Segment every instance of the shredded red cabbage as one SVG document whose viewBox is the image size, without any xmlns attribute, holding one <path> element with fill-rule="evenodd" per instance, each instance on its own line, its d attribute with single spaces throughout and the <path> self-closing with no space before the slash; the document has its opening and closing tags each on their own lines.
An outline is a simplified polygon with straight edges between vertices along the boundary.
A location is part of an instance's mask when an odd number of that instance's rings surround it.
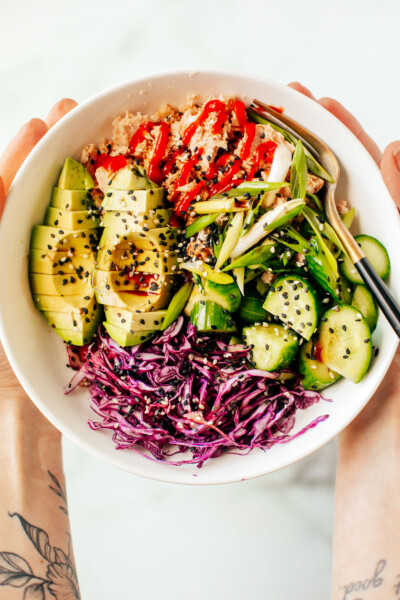
<svg viewBox="0 0 400 600">
<path fill-rule="evenodd" d="M 289 441 L 326 419 L 328 415 L 318 417 L 296 434 L 288 435 L 294 426 L 296 410 L 305 408 L 319 401 L 323 397 L 317 392 L 304 390 L 299 381 L 288 387 L 277 381 L 278 374 L 247 367 L 248 348 L 242 344 L 228 345 L 223 335 L 198 333 L 193 325 L 180 316 L 171 326 L 152 340 L 130 348 L 120 348 L 101 327 L 85 354 L 70 348 L 71 365 L 79 369 L 68 386 L 67 394 L 82 382 L 89 383 L 91 406 L 101 420 L 88 422 L 92 429 L 111 429 L 117 449 L 132 449 L 146 456 L 173 465 L 196 464 L 200 467 L 209 458 L 219 456 L 224 449 L 237 453 L 247 453 L 254 448 L 267 449 L 275 444 Z M 193 457 L 174 461 L 169 457 L 189 449 Z"/>
</svg>

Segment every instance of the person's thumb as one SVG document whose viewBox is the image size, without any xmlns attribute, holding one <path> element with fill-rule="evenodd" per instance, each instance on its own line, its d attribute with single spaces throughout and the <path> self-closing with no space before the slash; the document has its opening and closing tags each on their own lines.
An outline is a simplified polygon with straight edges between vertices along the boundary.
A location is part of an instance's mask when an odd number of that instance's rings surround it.
<svg viewBox="0 0 400 600">
<path fill-rule="evenodd" d="M 388 145 L 383 154 L 381 162 L 381 171 L 383 179 L 393 199 L 400 209 L 400 141 L 395 141 Z"/>
</svg>

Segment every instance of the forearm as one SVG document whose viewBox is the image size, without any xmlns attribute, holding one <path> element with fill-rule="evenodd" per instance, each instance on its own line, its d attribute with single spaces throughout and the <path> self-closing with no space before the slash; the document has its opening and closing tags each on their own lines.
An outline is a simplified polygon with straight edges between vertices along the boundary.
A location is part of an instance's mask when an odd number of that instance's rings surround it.
<svg viewBox="0 0 400 600">
<path fill-rule="evenodd" d="M 41 414 L 21 389 L 16 391 L 3 385 L 0 394 L 0 569 L 0 599 L 22 600 L 25 589 L 32 585 L 31 594 L 35 591 L 34 586 L 42 586 L 43 592 L 50 591 L 58 598 L 67 591 L 71 593 L 71 597 L 79 598 L 79 594 L 70 540 L 70 532 L 65 493 L 65 484 L 62 467 L 61 435 Z M 42 597 L 39 592 L 34 597 Z"/>
<path fill-rule="evenodd" d="M 371 410 L 348 428 L 340 438 L 335 501 L 335 512 L 333 556 L 332 600 L 400 599 L 400 545 L 399 541 L 400 525 L 400 398 L 394 396 L 388 381 L 386 394 L 381 394 L 380 401 L 385 404 L 384 410 L 375 411 Z"/>
</svg>

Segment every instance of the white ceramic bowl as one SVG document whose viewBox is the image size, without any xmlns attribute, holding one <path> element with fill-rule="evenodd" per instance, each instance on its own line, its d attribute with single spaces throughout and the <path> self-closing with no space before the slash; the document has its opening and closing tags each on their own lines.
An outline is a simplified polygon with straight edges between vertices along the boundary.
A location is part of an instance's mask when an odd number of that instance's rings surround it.
<svg viewBox="0 0 400 600">
<path fill-rule="evenodd" d="M 199 484 L 212 484 L 242 480 L 266 474 L 291 464 L 310 454 L 337 435 L 364 407 L 385 375 L 397 346 L 397 340 L 382 315 L 373 337 L 374 345 L 380 349 L 366 378 L 357 385 L 343 379 L 327 390 L 324 395 L 334 401 L 320 403 L 297 413 L 295 432 L 319 415 L 330 414 L 328 419 L 298 438 L 264 452 L 257 450 L 246 456 L 224 455 L 205 464 L 201 469 L 191 466 L 174 467 L 150 461 L 134 452 L 115 449 L 109 432 L 91 430 L 86 423 L 94 415 L 89 408 L 89 393 L 82 388 L 67 397 L 63 392 L 63 387 L 72 374 L 66 367 L 66 351 L 63 342 L 50 329 L 34 306 L 31 298 L 27 275 L 27 258 L 32 225 L 41 223 L 60 169 L 67 155 L 79 159 L 81 147 L 88 142 L 99 142 L 111 134 L 111 122 L 114 116 L 127 110 L 151 112 L 166 103 L 181 105 L 189 93 L 197 93 L 201 99 L 220 94 L 233 94 L 247 101 L 257 98 L 285 108 L 285 112 L 325 140 L 340 160 L 342 171 L 337 198 L 347 198 L 357 211 L 356 229 L 384 241 L 392 260 L 391 286 L 396 296 L 400 296 L 400 223 L 397 211 L 383 183 L 377 166 L 358 140 L 335 118 L 315 102 L 287 87 L 273 81 L 222 72 L 180 72 L 157 75 L 126 82 L 103 92 L 83 103 L 53 128 L 38 145 L 26 161 L 12 185 L 1 227 L 0 244 L 0 333 L 8 357 L 21 383 L 30 397 L 49 420 L 66 435 L 93 454 L 122 469 L 151 478 L 172 482 Z"/>
</svg>

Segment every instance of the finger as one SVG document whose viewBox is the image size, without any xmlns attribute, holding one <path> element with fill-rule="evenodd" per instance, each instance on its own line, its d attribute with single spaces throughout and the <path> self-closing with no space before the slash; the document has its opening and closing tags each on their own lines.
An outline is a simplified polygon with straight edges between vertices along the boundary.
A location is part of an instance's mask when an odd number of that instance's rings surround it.
<svg viewBox="0 0 400 600">
<path fill-rule="evenodd" d="M 314 100 L 317 100 L 309 89 L 298 82 L 292 82 L 288 84 L 288 87 L 290 87 L 295 90 L 301 93 Z"/>
<path fill-rule="evenodd" d="M 46 123 L 40 119 L 34 118 L 24 125 L 8 145 L 0 158 L 0 176 L 3 181 L 5 194 L 7 194 L 10 186 L 17 172 L 28 155 L 48 130 Z"/>
<path fill-rule="evenodd" d="M 368 151 L 379 166 L 382 156 L 382 154 L 379 148 L 372 138 L 367 134 L 357 119 L 342 105 L 337 101 L 331 98 L 325 97 L 318 100 L 319 104 L 325 108 L 335 116 L 347 127 L 348 127 L 364 146 Z"/>
<path fill-rule="evenodd" d="M 50 110 L 48 114 L 44 119 L 49 129 L 59 120 L 74 108 L 77 106 L 77 102 L 72 99 L 68 98 L 64 98 L 55 104 Z"/>
<path fill-rule="evenodd" d="M 388 145 L 383 154 L 381 164 L 381 173 L 388 190 L 398 207 L 400 207 L 400 141 L 395 141 Z"/>
<path fill-rule="evenodd" d="M 5 204 L 6 196 L 3 181 L 1 177 L 0 178 L 0 220 L 5 206 Z"/>
</svg>

